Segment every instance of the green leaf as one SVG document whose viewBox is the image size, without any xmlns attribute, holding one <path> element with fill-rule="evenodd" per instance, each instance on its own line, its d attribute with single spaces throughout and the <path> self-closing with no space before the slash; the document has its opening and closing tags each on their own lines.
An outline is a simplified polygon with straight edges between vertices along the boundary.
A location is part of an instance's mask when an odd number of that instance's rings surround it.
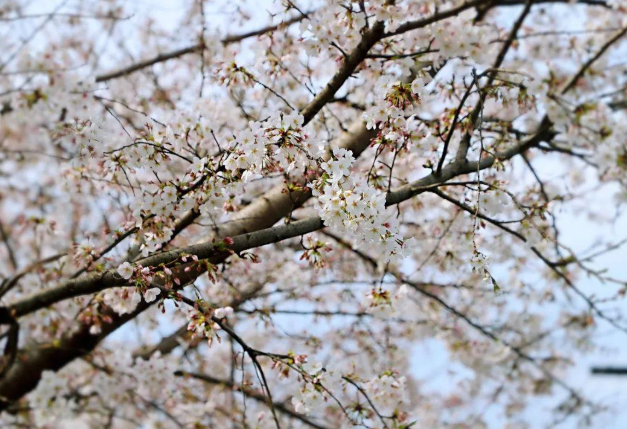
<svg viewBox="0 0 627 429">
<path fill-rule="evenodd" d="M 488 272 L 488 274 L 490 277 L 493 287 L 494 293 L 496 294 L 500 294 L 502 291 L 501 287 L 498 284 L 493 276 Z M 487 270 L 486 271 L 487 273 Z"/>
</svg>

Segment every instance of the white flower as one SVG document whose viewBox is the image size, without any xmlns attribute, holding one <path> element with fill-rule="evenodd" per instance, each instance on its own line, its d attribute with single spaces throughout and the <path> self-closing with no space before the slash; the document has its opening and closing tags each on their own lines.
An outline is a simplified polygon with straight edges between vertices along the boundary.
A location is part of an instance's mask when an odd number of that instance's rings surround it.
<svg viewBox="0 0 627 429">
<path fill-rule="evenodd" d="M 192 165 L 190 166 L 190 170 L 195 173 L 198 173 L 205 169 L 206 162 L 206 158 L 201 158 L 195 157 L 194 156 Z"/>
<path fill-rule="evenodd" d="M 426 85 L 424 79 L 420 78 L 416 78 L 412 83 L 411 87 L 413 93 L 419 95 L 424 92 L 424 89 Z"/>
<path fill-rule="evenodd" d="M 168 204 L 176 201 L 178 196 L 177 191 L 175 187 L 171 185 L 169 185 L 164 188 L 162 193 L 160 197 L 164 203 Z"/>
<path fill-rule="evenodd" d="M 117 270 L 118 274 L 123 278 L 127 280 L 131 278 L 133 274 L 134 270 L 132 266 L 129 262 L 125 262 L 119 266 Z"/>
<path fill-rule="evenodd" d="M 292 399 L 292 404 L 294 408 L 294 411 L 299 414 L 305 414 L 305 415 L 309 413 L 309 410 L 302 401 L 294 397 Z"/>
<path fill-rule="evenodd" d="M 470 262 L 472 267 L 472 271 L 483 272 L 484 268 L 488 265 L 488 260 L 486 256 L 482 254 L 476 254 L 471 258 Z"/>
<path fill-rule="evenodd" d="M 292 404 L 296 412 L 302 414 L 306 415 L 319 410 L 323 407 L 328 398 L 326 393 L 318 391 L 312 383 L 308 383 L 300 390 L 300 398 L 292 397 Z"/>
<path fill-rule="evenodd" d="M 317 151 L 315 154 L 316 157 L 321 158 L 325 156 L 327 152 L 329 145 L 327 141 L 326 140 L 322 140 L 317 146 Z"/>
<path fill-rule="evenodd" d="M 144 298 L 147 303 L 149 303 L 155 300 L 160 293 L 161 292 L 159 288 L 155 287 L 154 288 L 148 289 L 144 294 Z"/>
<path fill-rule="evenodd" d="M 214 314 L 216 318 L 221 319 L 225 317 L 227 317 L 233 314 L 233 308 L 229 306 L 221 308 L 219 308 L 215 309 Z"/>
<path fill-rule="evenodd" d="M 295 129 L 301 127 L 304 121 L 304 117 L 297 112 L 292 113 L 284 116 L 283 120 L 286 125 L 291 127 Z"/>
<path fill-rule="evenodd" d="M 319 47 L 320 45 L 318 40 L 314 39 L 307 39 L 302 42 L 302 46 L 303 46 L 305 51 L 308 56 L 315 56 L 319 53 L 320 49 Z"/>
<path fill-rule="evenodd" d="M 479 203 L 482 210 L 488 213 L 493 214 L 498 214 L 503 212 L 509 206 L 510 202 L 510 198 L 508 198 L 508 195 L 503 192 L 499 191 L 493 192 L 484 192 L 480 195 L 479 199 Z"/>
<path fill-rule="evenodd" d="M 142 205 L 142 209 L 143 209 L 150 213 L 154 213 L 161 207 L 167 203 L 160 197 L 147 194 L 144 200 Z"/>
<path fill-rule="evenodd" d="M 395 132 L 389 132 L 389 133 L 385 135 L 386 140 L 388 140 L 392 142 L 397 142 L 400 138 L 399 134 Z"/>
<path fill-rule="evenodd" d="M 526 244 L 530 247 L 538 246 L 543 240 L 544 238 L 540 232 L 534 227 L 530 227 L 523 231 L 523 235 L 525 236 L 526 240 Z"/>
<path fill-rule="evenodd" d="M 336 182 L 349 175 L 351 166 L 355 160 L 351 152 L 344 149 L 334 149 L 335 160 L 326 162 L 322 164 L 322 168 L 332 176 L 332 181 Z"/>
<path fill-rule="evenodd" d="M 372 399 L 385 408 L 393 406 L 400 402 L 403 402 L 403 396 L 406 384 L 406 377 L 397 377 L 384 374 L 364 383 L 364 390 L 369 394 Z"/>
<path fill-rule="evenodd" d="M 190 210 L 195 207 L 195 202 L 194 198 L 187 196 L 186 196 L 178 202 L 177 211 L 181 214 L 186 212 Z"/>
<path fill-rule="evenodd" d="M 141 300 L 141 294 L 137 291 L 133 293 L 133 294 L 131 297 L 131 303 L 133 307 L 133 309 L 138 305 Z"/>
</svg>

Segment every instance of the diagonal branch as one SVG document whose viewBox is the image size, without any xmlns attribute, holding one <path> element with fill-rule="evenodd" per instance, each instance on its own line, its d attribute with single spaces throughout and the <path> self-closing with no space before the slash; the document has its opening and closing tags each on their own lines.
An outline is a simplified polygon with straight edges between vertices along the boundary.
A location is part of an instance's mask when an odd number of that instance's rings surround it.
<svg viewBox="0 0 627 429">
<path fill-rule="evenodd" d="M 104 325 L 101 333 L 97 335 L 89 334 L 89 326 L 82 324 L 76 333 L 69 333 L 53 343 L 21 351 L 20 357 L 0 382 L 0 410 L 5 409 L 11 402 L 20 398 L 36 386 L 43 371 L 48 369 L 57 370 L 76 358 L 89 353 L 110 333 L 148 308 L 149 304 L 142 302 L 133 313 L 121 316 L 111 314 L 112 323 Z M 466 163 L 462 165 L 446 165 L 439 178 L 432 174 L 411 184 L 401 187 L 387 195 L 386 206 L 395 205 L 430 189 L 436 184 L 462 174 L 466 174 L 490 167 L 497 161 L 509 159 L 536 145 L 550 134 L 544 126 L 534 135 L 509 149 L 499 153 L 495 156 L 488 156 L 479 161 Z M 288 224 L 281 225 L 234 237 L 230 250 L 251 248 L 295 237 L 321 229 L 324 225 L 321 219 L 317 216 Z M 111 282 L 111 286 L 126 284 L 110 270 L 102 274 L 91 274 L 74 281 L 81 282 L 78 290 L 76 284 L 66 290 L 57 288 L 45 292 L 42 296 L 32 297 L 17 303 L 10 308 L 16 311 L 33 311 L 41 305 L 46 306 L 64 299 L 63 296 L 76 296 L 79 290 L 85 293 L 92 293 L 102 289 L 103 278 Z M 166 263 L 175 260 L 184 252 L 190 254 L 198 252 L 199 258 L 204 257 L 216 262 L 228 255 L 214 240 L 146 258 L 143 263 L 150 262 Z M 84 277 L 91 277 L 91 281 L 85 281 Z M 199 274 L 190 272 L 189 277 Z"/>
<path fill-rule="evenodd" d="M 267 400 L 264 395 L 253 390 L 240 385 L 235 384 L 227 380 L 219 379 L 207 374 L 182 371 L 177 371 L 174 375 L 200 380 L 211 384 L 223 386 L 241 393 L 250 398 L 254 399 L 259 402 L 266 404 Z M 327 429 L 327 427 L 317 423 L 302 415 L 292 410 L 283 402 L 274 402 L 273 407 L 280 412 L 292 418 L 296 419 L 309 426 L 316 429 Z"/>
<path fill-rule="evenodd" d="M 202 52 L 206 47 L 204 43 L 199 43 L 181 49 L 158 55 L 150 59 L 136 63 L 118 70 L 103 74 L 96 77 L 96 82 L 104 82 L 129 75 L 135 72 L 159 63 L 184 56 L 188 54 Z M 236 43 L 249 38 L 265 34 L 301 21 L 306 17 L 299 15 L 281 23 L 239 35 L 228 36 L 221 40 L 222 45 L 227 45 L 232 43 Z"/>
<path fill-rule="evenodd" d="M 322 229 L 325 225 L 319 216 L 309 218 L 290 223 L 262 229 L 232 237 L 232 244 L 226 246 L 223 241 L 213 240 L 164 252 L 138 260 L 138 265 L 155 267 L 164 264 L 175 263 L 182 255 L 195 255 L 202 260 L 207 260 L 213 264 L 221 263 L 232 253 L 239 254 L 243 251 L 293 238 Z M 110 287 L 127 285 L 127 280 L 121 278 L 113 268 L 101 273 L 92 273 L 77 279 L 69 280 L 55 287 L 19 301 L 8 307 L 10 313 L 20 317 L 68 298 L 99 292 Z M 488 156 L 479 161 L 467 163 L 461 166 L 450 164 L 438 175 L 433 173 L 417 181 L 399 188 L 387 194 L 386 206 L 396 205 L 426 191 L 431 190 L 434 185 L 443 183 L 457 176 L 489 168 L 497 161 L 508 160 L 540 142 L 546 133 L 540 130 L 537 134 L 515 146 L 494 156 Z M 186 268 L 189 264 L 181 264 L 177 268 Z"/>
</svg>

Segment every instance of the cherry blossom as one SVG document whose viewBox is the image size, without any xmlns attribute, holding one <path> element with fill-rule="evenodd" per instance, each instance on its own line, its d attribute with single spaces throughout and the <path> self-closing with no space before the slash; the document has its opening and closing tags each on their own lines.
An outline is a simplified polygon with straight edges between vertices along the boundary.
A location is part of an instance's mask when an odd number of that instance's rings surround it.
<svg viewBox="0 0 627 429">
<path fill-rule="evenodd" d="M 627 284 L 623 274 L 603 264 L 624 249 L 623 225 L 627 198 L 627 101 L 624 54 L 627 44 L 627 4 L 623 1 L 398 0 L 328 1 L 208 2 L 80 2 L 11 0 L 0 3 L 0 267 L 0 427 L 85 428 L 380 428 L 603 427 L 609 412 L 621 408 L 572 375 L 627 328 L 622 308 Z"/>
<path fill-rule="evenodd" d="M 117 270 L 118 274 L 123 278 L 128 280 L 129 279 L 133 276 L 134 270 L 132 266 L 129 262 L 125 262 L 119 266 Z"/>
</svg>

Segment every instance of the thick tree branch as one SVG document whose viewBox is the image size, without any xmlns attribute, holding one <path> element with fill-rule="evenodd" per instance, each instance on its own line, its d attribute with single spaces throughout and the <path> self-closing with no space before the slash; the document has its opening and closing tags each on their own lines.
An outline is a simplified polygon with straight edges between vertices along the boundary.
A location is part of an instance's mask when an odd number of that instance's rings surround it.
<svg viewBox="0 0 627 429">
<path fill-rule="evenodd" d="M 113 316 L 113 323 L 104 325 L 102 334 L 90 335 L 88 326 L 82 325 L 78 334 L 69 334 L 53 345 L 48 345 L 24 351 L 27 357 L 16 362 L 0 382 L 0 399 L 4 397 L 5 403 L 0 405 L 0 409 L 5 408 L 9 403 L 21 397 L 36 386 L 42 371 L 49 369 L 59 369 L 70 361 L 89 352 L 108 334 L 146 309 L 148 305 L 143 303 L 132 315 Z M 494 156 L 488 156 L 479 161 L 466 163 L 461 166 L 449 164 L 443 169 L 440 178 L 432 174 L 412 183 L 387 194 L 386 206 L 397 204 L 428 190 L 435 184 L 443 182 L 458 175 L 470 173 L 491 167 L 497 160 L 501 161 L 509 159 L 537 144 L 547 136 L 548 129 L 542 128 L 533 136 L 517 145 Z M 25 314 L 66 298 L 85 293 L 93 293 L 108 287 L 126 284 L 112 269 L 102 274 L 90 274 L 79 279 L 70 287 L 62 288 L 58 287 L 14 304 L 10 309 L 17 314 Z M 233 251 L 241 251 L 295 237 L 319 230 L 324 226 L 322 221 L 318 216 L 233 237 L 233 243 L 229 248 Z M 197 254 L 199 258 L 207 258 L 216 262 L 228 255 L 214 240 L 156 255 L 143 259 L 144 264 L 170 263 L 183 254 Z"/>
<path fill-rule="evenodd" d="M 383 34 L 384 24 L 381 22 L 376 22 L 371 29 L 367 29 L 363 35 L 359 43 L 353 52 L 345 58 L 343 63 L 339 70 L 326 86 L 301 113 L 303 115 L 305 124 L 309 122 L 328 102 L 332 100 L 335 94 L 367 56 L 369 51 L 381 38 Z"/>
<path fill-rule="evenodd" d="M 213 263 L 220 263 L 231 254 L 223 249 L 228 247 L 228 251 L 236 253 L 310 233 L 320 229 L 324 226 L 320 216 L 310 218 L 282 225 L 266 228 L 232 237 L 233 243 L 227 246 L 220 240 L 213 240 L 164 252 L 138 260 L 138 265 L 155 267 L 164 264 L 171 264 L 184 255 L 195 255 L 200 259 L 206 259 Z M 9 312 L 20 317 L 68 298 L 94 293 L 111 287 L 127 285 L 127 281 L 121 278 L 113 268 L 102 273 L 91 273 L 74 280 L 69 280 L 55 287 L 24 299 L 8 307 Z M 517 145 L 494 156 L 488 156 L 479 161 L 466 163 L 462 165 L 448 164 L 439 175 L 433 173 L 417 181 L 394 190 L 387 195 L 386 206 L 398 204 L 432 188 L 436 184 L 443 183 L 459 175 L 471 173 L 491 167 L 497 160 L 501 161 L 509 159 L 536 145 L 548 135 L 545 129 Z"/>
<path fill-rule="evenodd" d="M 122 316 L 111 314 L 112 323 L 103 325 L 102 333 L 95 335 L 90 334 L 88 325 L 80 325 L 76 331 L 69 332 L 53 343 L 21 350 L 15 363 L 0 382 L 0 396 L 4 402 L 0 409 L 20 398 L 34 388 L 44 370 L 57 370 L 76 358 L 91 352 L 107 335 L 148 308 L 148 304 L 142 302 L 132 314 Z M 217 231 L 216 235 L 222 237 L 229 236 L 234 238 L 229 250 L 239 252 L 305 234 L 324 228 L 319 216 L 283 225 L 271 227 L 310 197 L 309 191 L 285 192 L 285 185 L 279 185 L 238 213 L 231 222 Z M 536 134 L 507 149 L 474 162 L 456 162 L 443 167 L 439 175 L 431 174 L 413 183 L 401 187 L 389 193 L 386 202 L 388 206 L 400 203 L 456 176 L 473 173 L 493 166 L 495 162 L 509 159 L 552 137 L 549 120 L 544 120 Z M 100 291 L 108 287 L 122 286 L 127 283 L 112 270 L 108 270 L 103 273 L 91 273 L 66 282 L 31 297 L 18 301 L 5 310 L 19 317 L 68 298 Z M 388 37 L 375 25 L 362 38 L 357 51 L 348 56 L 338 72 L 325 88 L 302 112 L 308 123 L 335 94 L 367 55 L 370 48 L 382 37 Z M 211 240 L 187 247 L 157 254 L 136 261 L 146 266 L 156 266 L 162 263 L 173 263 L 184 253 L 197 255 L 214 263 L 221 263 L 230 253 L 225 251 L 221 240 Z M 352 150 L 356 156 L 367 147 L 373 134 L 358 120 L 341 139 L 338 145 Z M 413 25 L 418 28 L 444 18 L 442 14 L 436 15 Z M 189 276 L 198 275 L 197 271 Z"/>
</svg>

